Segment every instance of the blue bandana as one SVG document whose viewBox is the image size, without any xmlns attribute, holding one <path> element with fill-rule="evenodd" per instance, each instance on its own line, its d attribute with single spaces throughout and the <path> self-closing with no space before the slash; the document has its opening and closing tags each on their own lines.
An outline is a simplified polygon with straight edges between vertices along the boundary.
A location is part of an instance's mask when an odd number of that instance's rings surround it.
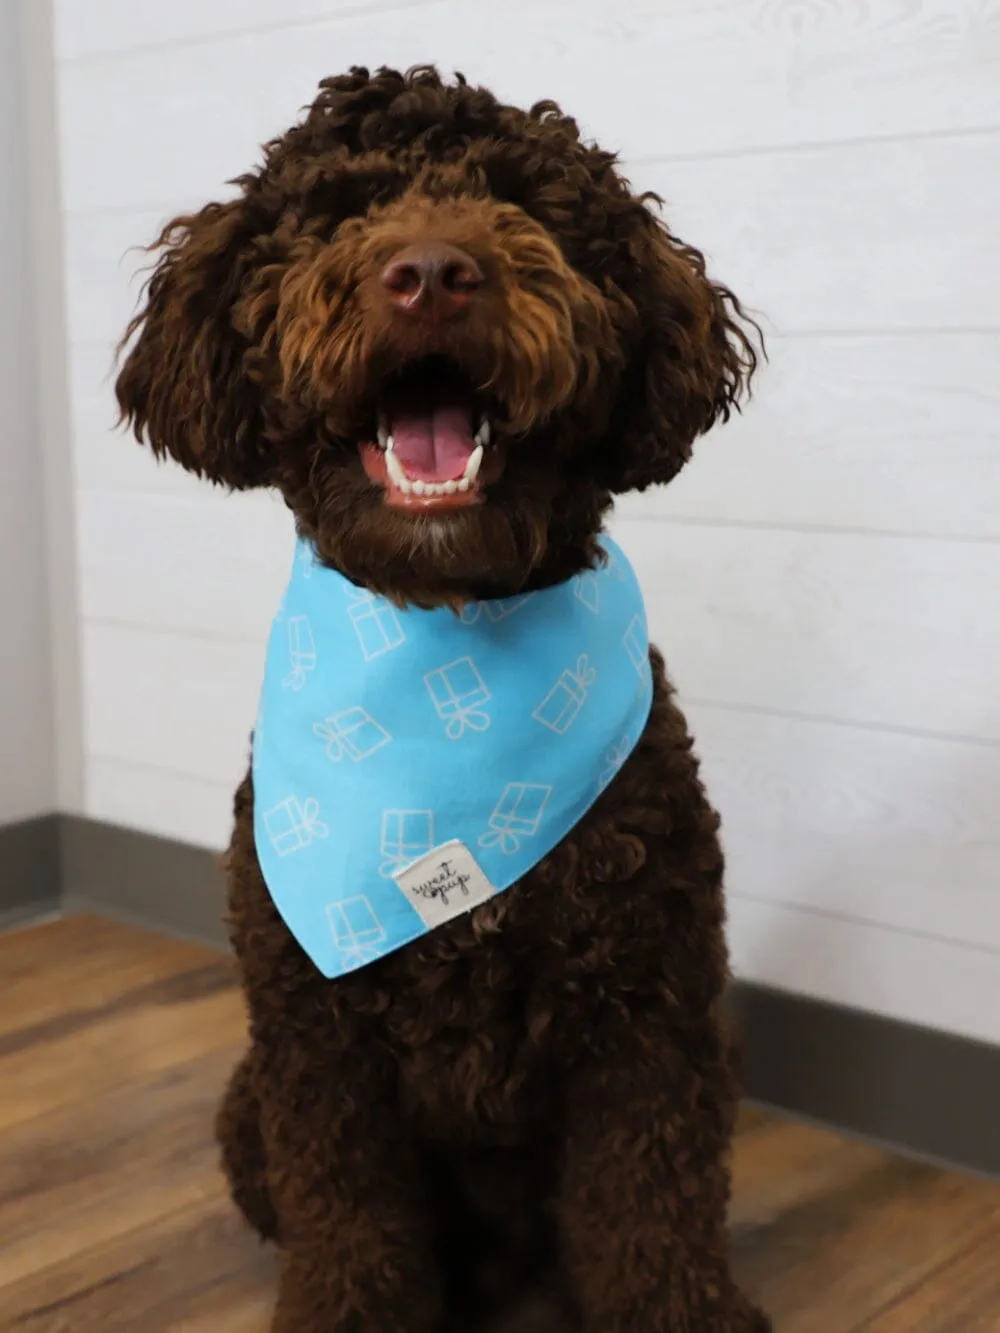
<svg viewBox="0 0 1000 1333">
<path fill-rule="evenodd" d="M 635 573 L 618 547 L 605 537 L 606 564 L 554 588 L 451 610 L 401 610 L 316 562 L 311 546 L 300 542 L 288 588 L 271 630 L 253 752 L 256 849 L 267 889 L 294 937 L 324 975 L 334 978 L 382 957 L 512 885 L 534 867 L 586 813 L 640 738 L 651 705 L 652 683 L 644 606 Z"/>
</svg>

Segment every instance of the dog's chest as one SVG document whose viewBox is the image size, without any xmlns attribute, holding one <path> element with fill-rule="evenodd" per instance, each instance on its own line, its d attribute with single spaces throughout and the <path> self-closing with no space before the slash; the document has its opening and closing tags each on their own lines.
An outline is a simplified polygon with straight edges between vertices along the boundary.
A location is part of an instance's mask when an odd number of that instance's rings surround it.
<svg viewBox="0 0 1000 1333">
<path fill-rule="evenodd" d="M 518 885 L 511 894 L 439 929 L 419 945 L 400 951 L 392 972 L 390 998 L 384 1017 L 385 1033 L 397 1059 L 402 1095 L 435 1135 L 501 1139 L 506 1129 L 546 1116 L 571 1050 L 566 1038 L 568 1028 L 577 1029 L 581 992 L 570 998 L 567 970 L 546 952 L 543 941 L 551 937 L 544 910 L 535 910 L 527 923 L 518 918 Z"/>
</svg>

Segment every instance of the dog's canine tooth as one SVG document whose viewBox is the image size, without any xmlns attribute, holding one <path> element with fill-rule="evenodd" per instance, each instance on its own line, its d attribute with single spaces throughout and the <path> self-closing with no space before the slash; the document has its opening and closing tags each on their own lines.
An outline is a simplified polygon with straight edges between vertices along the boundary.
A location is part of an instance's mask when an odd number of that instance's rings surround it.
<svg viewBox="0 0 1000 1333">
<path fill-rule="evenodd" d="M 383 420 L 380 418 L 378 422 L 377 431 L 378 444 L 383 450 L 388 452 L 392 450 L 394 442 L 392 436 Z"/>
<path fill-rule="evenodd" d="M 467 492 L 470 488 L 472 483 L 469 477 L 465 476 L 455 484 L 458 492 Z"/>
<path fill-rule="evenodd" d="M 490 427 L 488 418 L 484 417 L 474 437 L 479 447 L 483 448 L 489 445 L 491 436 Z"/>
<path fill-rule="evenodd" d="M 411 484 L 400 461 L 391 449 L 387 449 L 385 454 L 387 471 L 391 480 L 400 490 L 407 492 Z"/>
<path fill-rule="evenodd" d="M 477 477 L 483 459 L 484 451 L 483 443 L 478 443 L 470 455 L 462 478 L 471 484 Z M 477 441 L 480 436 L 477 434 Z"/>
</svg>

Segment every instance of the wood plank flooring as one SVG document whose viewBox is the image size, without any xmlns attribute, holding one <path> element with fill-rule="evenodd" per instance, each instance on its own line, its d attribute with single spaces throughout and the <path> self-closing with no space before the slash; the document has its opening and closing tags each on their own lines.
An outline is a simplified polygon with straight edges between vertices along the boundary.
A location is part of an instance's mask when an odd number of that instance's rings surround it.
<svg viewBox="0 0 1000 1333">
<path fill-rule="evenodd" d="M 274 1257 L 245 1231 L 225 1196 L 211 1135 L 215 1102 L 244 1039 L 241 1006 L 227 961 L 208 951 L 95 918 L 74 918 L 0 936 L 0 1331 L 11 1333 L 266 1333 L 274 1288 Z M 1000 1185 L 950 1174 L 748 1109 L 736 1144 L 733 1225 L 736 1258 L 742 1279 L 774 1315 L 778 1333 L 1000 1333 Z"/>
</svg>

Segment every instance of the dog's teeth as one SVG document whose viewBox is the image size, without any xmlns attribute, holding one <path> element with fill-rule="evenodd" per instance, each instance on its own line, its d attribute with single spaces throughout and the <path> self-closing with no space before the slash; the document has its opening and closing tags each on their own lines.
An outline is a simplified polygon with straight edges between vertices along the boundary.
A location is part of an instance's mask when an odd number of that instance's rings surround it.
<svg viewBox="0 0 1000 1333">
<path fill-rule="evenodd" d="M 465 476 L 455 484 L 458 492 L 467 492 L 470 488 L 472 483 L 469 477 Z"/>
<path fill-rule="evenodd" d="M 488 419 L 484 417 L 475 435 L 475 439 L 478 445 L 484 448 L 488 446 L 490 442 L 490 427 Z"/>
<path fill-rule="evenodd" d="M 378 423 L 377 432 L 378 443 L 381 448 L 386 451 L 391 451 L 393 447 L 393 437 L 389 432 L 384 422 L 380 419 Z"/>
<path fill-rule="evenodd" d="M 413 492 L 414 493 L 419 496 L 425 494 L 428 488 L 424 482 L 418 479 L 411 483 Z"/>
<path fill-rule="evenodd" d="M 470 455 L 462 478 L 471 484 L 477 478 L 483 458 L 484 452 L 483 444 L 479 443 Z"/>
<path fill-rule="evenodd" d="M 394 485 L 407 494 L 411 484 L 400 461 L 391 449 L 387 449 L 385 455 L 387 472 Z"/>
<path fill-rule="evenodd" d="M 458 488 L 458 482 L 455 480 L 449 480 L 441 485 L 440 489 L 443 494 L 453 494 L 457 492 Z"/>
</svg>

